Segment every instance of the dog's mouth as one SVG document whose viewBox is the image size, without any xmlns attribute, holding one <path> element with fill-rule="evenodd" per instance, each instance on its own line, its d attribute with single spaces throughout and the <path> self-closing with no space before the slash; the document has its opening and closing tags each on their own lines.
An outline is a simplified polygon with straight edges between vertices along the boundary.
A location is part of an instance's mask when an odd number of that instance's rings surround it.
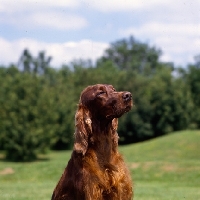
<svg viewBox="0 0 200 200">
<path fill-rule="evenodd" d="M 116 112 L 116 113 L 119 117 L 123 115 L 125 113 L 129 112 L 132 106 L 130 105 L 126 105 L 128 106 L 124 106 L 126 107 L 117 111 Z"/>
<path fill-rule="evenodd" d="M 116 109 L 118 108 L 114 105 L 112 107 L 112 112 L 113 110 L 112 114 L 107 115 L 106 118 L 109 119 L 118 118 L 122 116 L 124 114 L 130 111 L 132 107 L 132 103 L 129 104 L 124 106 L 123 108 L 119 109 L 120 108 Z"/>
<path fill-rule="evenodd" d="M 124 110 L 124 113 L 129 112 L 131 110 L 132 106 L 133 105 L 127 105 Z"/>
</svg>

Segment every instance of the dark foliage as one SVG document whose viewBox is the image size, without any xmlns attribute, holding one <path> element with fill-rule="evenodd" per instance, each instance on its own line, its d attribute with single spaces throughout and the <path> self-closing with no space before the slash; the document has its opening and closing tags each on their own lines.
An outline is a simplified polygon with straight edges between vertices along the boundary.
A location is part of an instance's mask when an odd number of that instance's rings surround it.
<svg viewBox="0 0 200 200">
<path fill-rule="evenodd" d="M 162 52 L 155 47 L 151 47 L 147 44 L 141 43 L 130 37 L 130 38 L 118 41 L 114 43 L 105 51 L 105 55 L 98 60 L 96 65 L 92 65 L 91 61 L 77 60 L 56 70 L 50 66 L 51 57 L 46 57 L 45 52 L 39 52 L 38 57 L 33 57 L 28 50 L 24 50 L 18 64 L 0 68 L 0 149 L 5 150 L 7 159 L 17 161 L 24 161 L 33 160 L 37 158 L 38 153 L 45 153 L 49 148 L 58 149 L 70 149 L 73 142 L 74 122 L 74 116 L 81 91 L 88 85 L 100 83 L 112 84 L 118 91 L 126 90 L 132 93 L 135 106 L 130 113 L 126 114 L 120 119 L 118 132 L 120 136 L 120 143 L 124 144 L 136 142 L 145 140 L 165 134 L 169 132 L 190 128 L 200 128 L 200 73 L 199 56 L 196 57 L 196 63 L 190 65 L 186 68 L 174 69 L 170 63 L 162 63 L 158 60 Z"/>
</svg>

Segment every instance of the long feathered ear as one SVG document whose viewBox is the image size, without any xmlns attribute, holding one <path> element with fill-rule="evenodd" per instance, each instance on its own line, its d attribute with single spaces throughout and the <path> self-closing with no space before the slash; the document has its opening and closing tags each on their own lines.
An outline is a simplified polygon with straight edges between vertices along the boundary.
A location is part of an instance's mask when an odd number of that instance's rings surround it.
<svg viewBox="0 0 200 200">
<path fill-rule="evenodd" d="M 118 143 L 119 137 L 117 132 L 118 124 L 118 120 L 119 119 L 115 118 L 112 120 L 112 124 L 113 138 L 113 151 L 116 151 L 118 147 Z"/>
<path fill-rule="evenodd" d="M 118 119 L 116 118 L 115 117 L 112 121 L 112 129 L 115 131 L 117 131 L 118 125 Z"/>
<path fill-rule="evenodd" d="M 78 153 L 82 153 L 80 154 L 85 155 L 86 152 L 88 147 L 88 142 L 89 136 L 92 132 L 92 129 L 91 122 L 92 124 L 90 112 L 86 107 L 81 104 L 79 104 L 78 109 L 75 116 L 75 122 L 76 126 L 75 133 L 74 152 L 75 151 Z"/>
</svg>

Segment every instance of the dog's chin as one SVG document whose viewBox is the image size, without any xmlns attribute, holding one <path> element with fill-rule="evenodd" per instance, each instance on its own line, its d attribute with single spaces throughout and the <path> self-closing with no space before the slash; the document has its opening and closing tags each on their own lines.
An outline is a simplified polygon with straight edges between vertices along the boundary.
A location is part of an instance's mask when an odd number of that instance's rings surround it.
<svg viewBox="0 0 200 200">
<path fill-rule="evenodd" d="M 119 116 L 121 117 L 122 115 L 130 111 L 131 110 L 131 106 L 127 106 L 119 112 Z"/>
<path fill-rule="evenodd" d="M 124 113 L 125 115 L 125 113 L 130 111 L 132 107 L 132 105 L 128 105 L 123 108 L 118 110 L 115 110 L 115 112 L 113 114 L 105 116 L 107 117 L 105 118 L 111 120 L 115 118 L 120 118 Z"/>
</svg>

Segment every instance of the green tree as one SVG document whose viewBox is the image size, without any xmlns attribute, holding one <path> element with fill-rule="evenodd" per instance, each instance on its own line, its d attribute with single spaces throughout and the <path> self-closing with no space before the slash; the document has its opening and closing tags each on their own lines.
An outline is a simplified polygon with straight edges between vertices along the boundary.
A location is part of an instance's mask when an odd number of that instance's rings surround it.
<svg viewBox="0 0 200 200">
<path fill-rule="evenodd" d="M 32 160 L 36 159 L 38 152 L 45 152 L 49 147 L 51 135 L 49 130 L 48 134 L 43 134 L 45 131 L 45 127 L 41 120 L 42 115 L 51 117 L 52 116 L 44 112 L 38 104 L 41 95 L 43 91 L 42 85 L 40 83 L 40 78 L 33 78 L 28 74 L 23 74 L 19 72 L 13 76 L 8 75 L 4 80 L 7 79 L 2 86 L 3 89 L 1 94 L 4 98 L 1 106 L 2 110 L 1 115 L 1 121 L 2 125 L 0 129 L 1 134 L 4 142 L 4 148 L 6 152 L 6 158 L 10 160 L 17 161 L 25 161 Z M 47 103 L 45 101 L 45 106 Z M 51 123 L 51 121 L 48 122 Z"/>
<path fill-rule="evenodd" d="M 46 152 L 49 148 L 58 149 L 68 149 L 72 147 L 73 142 L 74 122 L 74 118 L 81 91 L 89 85 L 100 83 L 111 84 L 119 91 L 130 91 L 133 96 L 134 107 L 130 112 L 120 118 L 118 130 L 120 137 L 120 143 L 124 144 L 141 141 L 165 134 L 171 131 L 184 129 L 192 127 L 195 128 L 200 127 L 200 89 L 200 60 L 197 55 L 195 64 L 189 65 L 187 69 L 180 68 L 174 73 L 173 65 L 169 63 L 161 63 L 159 60 L 161 53 L 159 49 L 140 42 L 131 37 L 117 41 L 111 44 L 102 57 L 94 64 L 89 60 L 74 60 L 68 65 L 63 65 L 60 69 L 55 69 L 50 66 L 52 57 L 46 55 L 44 51 L 39 52 L 36 57 L 32 56 L 29 50 L 25 49 L 22 53 L 17 66 L 12 65 L 5 68 L 0 66 L 0 149 L 5 149 L 7 159 L 18 161 L 20 160 L 24 161 L 36 159 L 39 152 Z"/>
<path fill-rule="evenodd" d="M 73 143 L 74 123 L 74 119 L 76 108 L 78 102 L 78 98 L 75 102 L 75 97 L 74 78 L 73 73 L 68 66 L 63 66 L 60 70 L 56 72 L 56 84 L 50 87 L 52 88 L 51 97 L 50 97 L 53 101 L 54 102 L 51 108 L 51 114 L 56 116 L 56 120 L 52 126 L 53 134 L 51 145 L 52 148 L 55 149 L 59 150 L 64 149 L 69 149 L 71 148 Z"/>
<path fill-rule="evenodd" d="M 120 118 L 119 127 L 120 143 L 124 144 L 142 141 L 150 138 L 154 135 L 151 123 L 152 112 L 152 108 L 150 104 L 150 98 L 149 83 L 149 79 L 145 78 L 145 77 L 130 71 L 126 71 L 125 73 L 124 71 L 124 76 L 121 80 L 119 90 L 125 91 L 129 91 L 132 93 L 133 99 L 133 103 L 134 105 L 131 111 Z"/>
<path fill-rule="evenodd" d="M 148 75 L 154 73 L 157 67 L 159 57 L 161 54 L 161 50 L 158 49 L 154 47 L 150 47 L 147 43 L 142 43 L 136 40 L 131 36 L 129 39 L 123 39 L 113 43 L 110 46 L 105 52 L 103 57 L 99 59 L 98 63 L 99 62 L 104 62 L 108 60 L 112 61 L 112 62 L 118 69 L 125 70 L 132 70 L 140 74 L 144 74 Z"/>
<path fill-rule="evenodd" d="M 162 135 L 172 131 L 175 131 L 185 129 L 189 127 L 191 122 L 191 114 L 193 109 L 193 105 L 191 99 L 191 94 L 187 86 L 183 80 L 179 78 L 172 76 L 172 72 L 168 69 L 164 69 L 158 73 L 152 80 L 150 85 L 151 95 L 151 104 L 153 113 L 151 123 L 156 137 L 157 136 Z"/>
<path fill-rule="evenodd" d="M 52 59 L 52 57 L 48 56 L 47 58 L 44 51 L 39 52 L 37 57 L 33 57 L 29 51 L 28 49 L 25 49 L 20 57 L 18 64 L 18 68 L 25 73 L 31 73 L 35 75 L 38 74 L 43 74 L 47 73 L 47 71 L 50 66 L 49 66 Z"/>
<path fill-rule="evenodd" d="M 192 98 L 195 108 L 193 112 L 193 116 L 194 128 L 200 128 L 200 56 L 196 56 L 195 59 L 195 64 L 191 65 L 189 65 L 186 73 L 185 74 L 186 80 L 186 84 L 190 85 L 189 86 L 189 88 L 192 94 Z"/>
</svg>

